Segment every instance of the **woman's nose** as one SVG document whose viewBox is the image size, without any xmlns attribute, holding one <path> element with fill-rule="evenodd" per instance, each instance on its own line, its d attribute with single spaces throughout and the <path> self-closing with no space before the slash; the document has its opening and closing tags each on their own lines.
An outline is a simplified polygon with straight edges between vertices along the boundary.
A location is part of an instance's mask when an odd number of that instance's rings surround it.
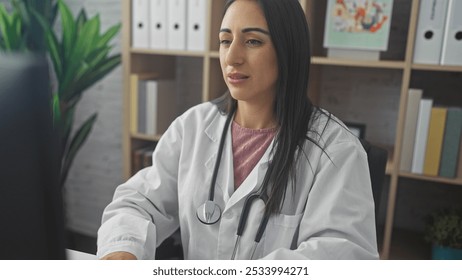
<svg viewBox="0 0 462 280">
<path fill-rule="evenodd" d="M 227 51 L 226 56 L 226 63 L 229 65 L 239 65 L 244 63 L 244 55 L 243 50 L 239 43 L 235 39 L 230 45 Z"/>
</svg>

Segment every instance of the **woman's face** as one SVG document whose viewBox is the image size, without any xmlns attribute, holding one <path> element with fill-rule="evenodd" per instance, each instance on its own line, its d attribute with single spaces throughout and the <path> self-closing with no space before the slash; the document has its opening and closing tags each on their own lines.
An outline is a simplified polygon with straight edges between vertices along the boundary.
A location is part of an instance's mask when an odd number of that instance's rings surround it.
<svg viewBox="0 0 462 280">
<path fill-rule="evenodd" d="M 233 98 L 237 100 L 260 104 L 274 101 L 278 76 L 277 57 L 269 32 L 266 20 L 263 13 L 257 1 L 253 0 L 236 0 L 228 9 L 223 19 L 219 35 L 220 45 L 220 61 L 224 79 L 228 87 Z"/>
</svg>

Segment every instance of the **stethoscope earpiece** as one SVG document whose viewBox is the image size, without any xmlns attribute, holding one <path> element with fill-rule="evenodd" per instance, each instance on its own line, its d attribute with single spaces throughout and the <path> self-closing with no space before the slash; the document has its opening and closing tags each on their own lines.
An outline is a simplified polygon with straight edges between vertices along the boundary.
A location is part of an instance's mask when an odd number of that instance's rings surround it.
<svg viewBox="0 0 462 280">
<path fill-rule="evenodd" d="M 213 201 L 208 200 L 203 204 L 197 208 L 196 213 L 196 215 L 200 222 L 204 224 L 210 225 L 214 224 L 220 220 L 221 216 L 221 208 Z"/>
</svg>

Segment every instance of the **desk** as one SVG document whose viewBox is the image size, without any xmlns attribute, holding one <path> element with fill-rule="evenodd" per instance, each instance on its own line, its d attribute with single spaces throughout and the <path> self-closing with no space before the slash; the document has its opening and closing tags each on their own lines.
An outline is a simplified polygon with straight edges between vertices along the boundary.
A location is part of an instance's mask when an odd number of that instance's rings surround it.
<svg viewBox="0 0 462 280">
<path fill-rule="evenodd" d="M 68 261 L 69 260 L 97 260 L 97 256 L 92 254 L 87 253 L 73 250 L 69 249 L 66 249 L 66 253 Z"/>
</svg>

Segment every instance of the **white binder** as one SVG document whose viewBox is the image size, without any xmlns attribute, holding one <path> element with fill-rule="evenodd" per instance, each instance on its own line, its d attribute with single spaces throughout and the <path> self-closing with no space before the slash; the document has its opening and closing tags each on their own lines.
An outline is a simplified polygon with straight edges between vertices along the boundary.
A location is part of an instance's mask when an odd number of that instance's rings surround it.
<svg viewBox="0 0 462 280">
<path fill-rule="evenodd" d="M 167 49 L 167 0 L 151 0 L 150 5 L 150 48 L 153 49 L 160 50 Z"/>
<path fill-rule="evenodd" d="M 462 65 L 462 18 L 461 14 L 462 10 L 462 0 L 449 0 L 445 31 L 443 43 L 441 60 L 441 64 L 446 65 Z"/>
<path fill-rule="evenodd" d="M 422 0 L 420 3 L 420 7 L 417 28 L 414 49 L 413 63 L 432 64 L 440 64 L 440 59 L 444 34 L 445 24 L 448 2 L 448 0 Z"/>
<path fill-rule="evenodd" d="M 206 47 L 206 20 L 207 0 L 189 0 L 187 10 L 188 15 L 187 18 L 188 22 L 187 27 L 187 50 L 196 51 L 205 51 Z"/>
<path fill-rule="evenodd" d="M 132 48 L 149 48 L 149 0 L 132 0 Z"/>
<path fill-rule="evenodd" d="M 186 0 L 168 0 L 168 28 L 167 43 L 168 49 L 175 50 L 186 50 L 186 22 L 187 24 L 186 15 L 186 10 L 187 6 Z"/>
<path fill-rule="evenodd" d="M 428 136 L 428 132 L 431 113 L 433 103 L 433 99 L 421 99 L 419 109 L 419 113 L 417 123 L 416 133 L 412 164 L 411 172 L 413 173 L 422 174 L 423 172 L 425 156 L 426 149 Z"/>
<path fill-rule="evenodd" d="M 412 163 L 414 146 L 416 134 L 420 103 L 422 98 L 423 93 L 423 89 L 416 89 L 410 88 L 408 92 L 407 102 L 402 143 L 400 165 L 400 171 L 410 172 L 412 167 Z"/>
</svg>

